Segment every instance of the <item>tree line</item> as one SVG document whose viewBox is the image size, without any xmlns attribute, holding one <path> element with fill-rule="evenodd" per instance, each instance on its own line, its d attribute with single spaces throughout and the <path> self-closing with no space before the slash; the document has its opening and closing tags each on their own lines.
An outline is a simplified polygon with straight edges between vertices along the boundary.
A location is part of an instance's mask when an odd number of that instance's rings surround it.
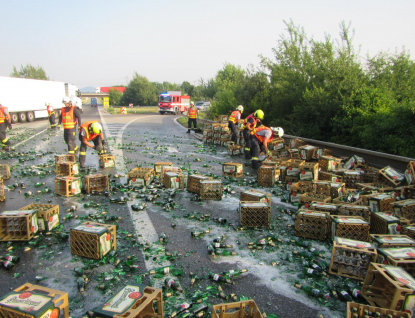
<svg viewBox="0 0 415 318">
<path fill-rule="evenodd" d="M 407 51 L 391 53 L 381 52 L 374 56 L 362 58 L 353 46 L 353 30 L 343 22 L 339 24 L 339 38 L 333 39 L 328 35 L 320 41 L 308 37 L 303 28 L 288 20 L 285 33 L 280 36 L 276 47 L 272 49 L 274 58 L 261 57 L 259 66 L 250 65 L 245 69 L 229 63 L 225 64 L 211 80 L 200 79 L 198 85 L 193 85 L 186 81 L 181 84 L 150 82 L 147 78 L 136 73 L 126 87 L 125 94 L 110 90 L 110 105 L 125 105 L 157 105 L 158 96 L 162 91 L 179 90 L 184 94 L 190 95 L 193 101 L 208 100 L 213 103 L 209 114 L 212 118 L 221 114 L 229 114 L 240 103 L 244 106 L 244 117 L 257 109 L 262 109 L 265 114 L 264 124 L 271 126 L 282 126 L 287 134 L 373 150 L 414 158 L 415 154 L 415 88 L 415 64 Z"/>
</svg>

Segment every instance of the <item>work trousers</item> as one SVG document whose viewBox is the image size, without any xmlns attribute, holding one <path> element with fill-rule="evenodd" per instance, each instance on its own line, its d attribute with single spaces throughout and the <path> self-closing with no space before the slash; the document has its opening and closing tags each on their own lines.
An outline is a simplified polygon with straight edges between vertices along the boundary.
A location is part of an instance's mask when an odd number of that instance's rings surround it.
<svg viewBox="0 0 415 318">
<path fill-rule="evenodd" d="M 250 130 L 249 130 L 245 128 L 243 131 L 243 135 L 245 143 L 244 150 L 245 159 L 251 160 L 250 159 L 252 158 L 251 143 L 251 134 Z"/>
<path fill-rule="evenodd" d="M 88 147 L 87 144 L 82 142 L 82 138 L 83 137 L 79 136 L 81 143 L 80 149 L 79 156 L 80 167 L 85 167 L 86 157 L 86 152 Z M 102 150 L 103 146 L 102 145 L 102 140 L 100 136 L 100 135 L 97 136 L 91 140 L 94 144 L 95 145 L 95 149 L 98 151 Z"/>
<path fill-rule="evenodd" d="M 189 118 L 188 121 L 188 132 L 190 132 L 190 131 L 193 123 L 193 127 L 195 131 L 197 127 L 197 119 L 195 118 Z"/>
<path fill-rule="evenodd" d="M 236 145 L 238 138 L 238 130 L 235 123 L 234 123 L 230 121 L 228 121 L 228 126 L 231 132 L 231 141 L 235 143 Z"/>
<path fill-rule="evenodd" d="M 68 146 L 68 152 L 69 154 L 73 154 L 78 150 L 78 146 L 76 144 L 76 127 L 75 127 L 71 129 L 64 129 L 64 139 Z"/>
<path fill-rule="evenodd" d="M 8 123 L 4 122 L 0 124 L 0 140 L 2 144 L 2 146 L 8 148 L 11 144 L 11 143 L 8 137 L 7 139 L 6 132 L 7 128 L 7 124 Z"/>
<path fill-rule="evenodd" d="M 263 147 L 261 142 L 259 141 L 255 135 L 251 135 L 251 150 L 252 156 L 251 161 L 252 167 L 253 169 L 257 169 L 260 167 L 261 163 L 259 162 L 259 158 L 260 152 L 262 148 Z"/>
<path fill-rule="evenodd" d="M 49 120 L 51 129 L 52 129 L 56 130 L 57 128 L 56 119 L 55 114 L 52 114 L 49 116 Z"/>
</svg>

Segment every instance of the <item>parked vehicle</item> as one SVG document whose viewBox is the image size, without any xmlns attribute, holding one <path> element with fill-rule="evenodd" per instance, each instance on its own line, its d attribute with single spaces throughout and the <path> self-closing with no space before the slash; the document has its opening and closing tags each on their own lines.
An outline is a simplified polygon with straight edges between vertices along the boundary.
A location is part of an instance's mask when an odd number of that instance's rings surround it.
<svg viewBox="0 0 415 318">
<path fill-rule="evenodd" d="M 190 96 L 186 95 L 181 95 L 181 91 L 168 91 L 160 94 L 159 97 L 159 104 L 158 102 L 159 109 L 159 113 L 163 115 L 166 113 L 177 114 L 186 112 L 190 106 Z"/>
<path fill-rule="evenodd" d="M 82 102 L 79 97 L 79 89 L 74 85 L 62 82 L 21 78 L 7 77 L 0 76 L 0 103 L 4 106 L 8 108 L 12 123 L 28 121 L 30 122 L 38 118 L 47 118 L 48 115 L 45 103 L 49 103 L 59 112 L 63 106 L 62 101 L 63 97 L 67 96 L 74 100 L 78 107 L 82 110 Z"/>
<path fill-rule="evenodd" d="M 97 98 L 92 97 L 91 100 L 91 107 L 97 107 Z"/>
<path fill-rule="evenodd" d="M 211 104 L 210 102 L 206 101 L 200 101 L 196 103 L 195 106 L 198 110 L 206 110 L 210 108 Z"/>
</svg>

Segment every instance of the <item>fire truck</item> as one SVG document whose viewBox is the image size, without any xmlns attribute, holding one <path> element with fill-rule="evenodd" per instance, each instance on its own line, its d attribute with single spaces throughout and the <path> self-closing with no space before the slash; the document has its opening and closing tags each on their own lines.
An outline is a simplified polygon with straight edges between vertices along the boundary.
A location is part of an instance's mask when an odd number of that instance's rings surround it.
<svg viewBox="0 0 415 318">
<path fill-rule="evenodd" d="M 163 92 L 159 95 L 159 103 L 158 101 L 159 113 L 163 115 L 166 113 L 177 114 L 186 112 L 190 106 L 190 96 L 181 94 L 181 91 L 169 91 Z"/>
</svg>

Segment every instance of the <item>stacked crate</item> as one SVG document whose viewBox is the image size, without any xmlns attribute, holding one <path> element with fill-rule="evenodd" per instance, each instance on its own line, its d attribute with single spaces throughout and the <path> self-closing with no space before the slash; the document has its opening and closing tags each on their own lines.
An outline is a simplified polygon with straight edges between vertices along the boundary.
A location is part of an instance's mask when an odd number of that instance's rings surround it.
<svg viewBox="0 0 415 318">
<path fill-rule="evenodd" d="M 249 189 L 251 190 L 242 191 L 240 195 L 240 201 L 256 201 L 268 203 L 271 207 L 272 201 L 272 194 L 270 193 L 254 189 Z"/>
<path fill-rule="evenodd" d="M 332 215 L 330 218 L 330 223 L 331 237 L 332 241 L 336 237 L 348 238 L 354 240 L 368 242 L 369 238 L 370 224 L 361 217 L 357 216 L 346 216 Z"/>
<path fill-rule="evenodd" d="M 372 212 L 371 215 L 370 225 L 371 227 L 371 233 L 374 234 L 399 234 L 400 224 L 400 219 L 396 217 L 389 213 L 381 212 Z"/>
<path fill-rule="evenodd" d="M 318 194 L 314 192 L 307 192 L 303 194 L 302 194 L 299 199 L 299 204 L 308 208 L 311 202 L 315 202 L 330 203 L 331 201 L 331 197 L 323 194 Z"/>
<path fill-rule="evenodd" d="M 98 156 L 99 160 L 99 166 L 102 168 L 110 168 L 115 167 L 115 156 L 110 154 L 101 154 Z"/>
<path fill-rule="evenodd" d="M 355 216 L 359 216 L 363 218 L 366 221 L 370 223 L 371 212 L 369 208 L 370 207 L 365 206 L 348 204 L 340 204 L 338 210 L 338 215 Z"/>
<path fill-rule="evenodd" d="M 395 202 L 392 203 L 392 207 L 394 215 L 398 217 L 403 217 L 410 220 L 411 223 L 415 223 L 415 200 L 413 199 L 406 199 L 408 200 L 403 200 Z"/>
<path fill-rule="evenodd" d="M 299 157 L 301 160 L 310 161 L 315 158 L 315 154 L 317 150 L 317 147 L 310 145 L 306 145 L 298 147 L 299 153 Z"/>
<path fill-rule="evenodd" d="M 377 252 L 376 247 L 374 244 L 363 241 L 359 241 L 340 237 L 334 237 L 330 267 L 329 268 L 329 273 L 333 275 L 337 275 L 359 280 L 364 280 L 365 278 L 371 262 L 376 262 L 377 258 Z"/>
<path fill-rule="evenodd" d="M 318 179 L 318 163 L 312 162 L 304 162 L 299 165 L 299 167 L 298 176 L 300 181 L 313 181 Z"/>
<path fill-rule="evenodd" d="M 173 167 L 173 163 L 171 162 L 156 162 L 154 165 L 154 172 L 155 176 L 160 176 L 162 171 L 162 168 L 165 166 Z"/>
<path fill-rule="evenodd" d="M 308 181 L 300 181 L 290 185 L 289 189 L 290 193 L 290 202 L 293 203 L 299 203 L 300 201 L 300 196 L 305 193 L 311 192 L 313 187 L 312 188 L 312 183 Z"/>
<path fill-rule="evenodd" d="M 212 180 L 212 178 L 206 176 L 194 174 L 195 175 L 190 175 L 188 176 L 187 185 L 187 191 L 198 194 L 200 194 L 200 182 L 203 181 Z"/>
<path fill-rule="evenodd" d="M 296 214 L 295 223 L 295 230 L 294 232 L 295 236 L 313 239 L 322 240 L 327 239 L 328 233 L 328 222 L 330 214 L 326 212 L 319 212 L 312 210 L 301 210 Z"/>
<path fill-rule="evenodd" d="M 339 205 L 331 203 L 312 202 L 309 205 L 309 209 L 316 211 L 325 212 L 329 213 L 331 215 L 338 215 Z"/>
<path fill-rule="evenodd" d="M 376 245 L 377 248 L 389 248 L 410 247 L 415 247 L 415 240 L 405 235 L 395 235 L 375 234 L 371 234 L 370 237 L 371 242 Z"/>
<path fill-rule="evenodd" d="M 393 206 L 392 204 L 397 200 L 393 194 L 375 194 L 370 196 L 368 202 L 372 213 L 373 212 L 392 212 Z"/>
<path fill-rule="evenodd" d="M 322 155 L 324 156 L 321 156 L 318 163 L 319 163 L 320 171 L 326 172 L 333 171 L 340 169 L 341 163 L 341 159 L 336 157 L 327 155 Z"/>
<path fill-rule="evenodd" d="M 228 176 L 236 178 L 243 177 L 243 165 L 242 163 L 238 163 L 228 162 L 222 164 L 222 172 L 223 176 Z"/>
</svg>

